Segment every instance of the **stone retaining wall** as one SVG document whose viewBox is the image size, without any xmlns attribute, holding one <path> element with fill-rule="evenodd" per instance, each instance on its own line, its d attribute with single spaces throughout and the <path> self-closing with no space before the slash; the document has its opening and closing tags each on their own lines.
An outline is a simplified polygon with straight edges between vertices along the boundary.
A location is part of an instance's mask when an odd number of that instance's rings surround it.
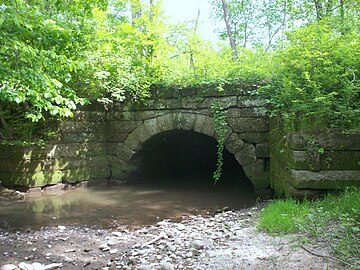
<svg viewBox="0 0 360 270">
<path fill-rule="evenodd" d="M 278 195 L 284 194 L 287 196 L 312 196 L 317 194 L 324 190 L 330 190 L 352 186 L 360 186 L 360 133 L 348 133 L 338 130 L 327 130 L 326 132 L 316 133 L 284 132 L 281 122 L 277 119 L 272 119 L 271 123 L 270 142 L 270 149 L 271 163 L 270 167 L 271 181 L 271 186 Z"/>
</svg>

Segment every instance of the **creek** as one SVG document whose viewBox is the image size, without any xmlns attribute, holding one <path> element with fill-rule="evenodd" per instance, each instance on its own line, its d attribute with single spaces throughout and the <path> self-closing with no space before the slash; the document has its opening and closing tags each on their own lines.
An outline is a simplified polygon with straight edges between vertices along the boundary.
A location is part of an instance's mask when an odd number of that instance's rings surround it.
<svg viewBox="0 0 360 270">
<path fill-rule="evenodd" d="M 211 182 L 198 182 L 191 184 L 183 179 L 166 183 L 127 185 L 112 187 L 77 188 L 55 193 L 46 192 L 36 196 L 26 196 L 23 201 L 0 201 L 0 228 L 12 231 L 37 230 L 43 227 L 63 225 L 76 225 L 99 226 L 105 228 L 128 226 L 134 228 L 153 224 L 164 219 L 180 219 L 184 216 L 201 214 L 206 215 L 212 214 L 218 209 L 225 207 L 236 209 L 252 205 L 256 202 L 251 186 L 235 184 L 231 185 L 218 185 L 214 187 Z"/>
</svg>

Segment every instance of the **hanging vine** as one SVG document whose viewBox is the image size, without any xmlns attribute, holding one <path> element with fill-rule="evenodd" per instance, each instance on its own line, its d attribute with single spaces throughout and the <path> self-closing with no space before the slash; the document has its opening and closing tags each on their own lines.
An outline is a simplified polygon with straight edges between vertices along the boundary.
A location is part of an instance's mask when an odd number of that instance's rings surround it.
<svg viewBox="0 0 360 270">
<path fill-rule="evenodd" d="M 223 156 L 225 140 L 226 130 L 225 112 L 220 102 L 216 100 L 211 103 L 211 111 L 213 116 L 215 133 L 216 133 L 217 137 L 218 144 L 217 147 L 217 162 L 216 169 L 214 172 L 213 176 L 214 182 L 214 186 L 218 182 L 220 178 L 222 173 L 223 161 Z"/>
</svg>

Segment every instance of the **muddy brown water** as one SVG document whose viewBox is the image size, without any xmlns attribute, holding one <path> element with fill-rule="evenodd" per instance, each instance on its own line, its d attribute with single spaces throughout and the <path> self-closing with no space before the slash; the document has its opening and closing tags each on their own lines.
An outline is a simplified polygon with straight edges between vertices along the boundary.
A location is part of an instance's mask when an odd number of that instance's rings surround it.
<svg viewBox="0 0 360 270">
<path fill-rule="evenodd" d="M 62 225 L 66 226 L 73 225 L 98 226 L 104 228 L 123 226 L 134 228 L 152 224 L 164 219 L 171 219 L 175 220 L 187 216 L 200 214 L 205 215 L 211 215 L 218 209 L 225 207 L 233 209 L 238 209 L 255 205 L 255 197 L 251 186 L 240 184 L 218 185 L 214 187 L 212 183 L 200 184 L 192 184 L 178 180 L 167 183 L 128 185 L 113 187 L 78 188 L 56 193 L 43 193 L 39 196 L 33 197 L 27 197 L 22 201 L 0 201 L 0 228 L 12 231 L 37 230 L 43 227 Z"/>
</svg>

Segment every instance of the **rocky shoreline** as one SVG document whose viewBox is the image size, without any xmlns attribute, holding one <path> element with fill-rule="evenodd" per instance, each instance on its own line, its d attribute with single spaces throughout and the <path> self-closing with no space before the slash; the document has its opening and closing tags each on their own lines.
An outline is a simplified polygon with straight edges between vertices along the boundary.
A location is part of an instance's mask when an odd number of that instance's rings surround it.
<svg viewBox="0 0 360 270">
<path fill-rule="evenodd" d="M 283 237 L 267 235 L 256 230 L 257 218 L 262 206 L 258 206 L 238 211 L 227 211 L 208 217 L 199 216 L 184 217 L 182 221 L 177 223 L 170 220 L 163 220 L 154 225 L 132 230 L 122 227 L 114 229 L 105 229 L 81 227 L 71 227 L 61 226 L 32 231 L 11 233 L 6 231 L 0 231 L 0 264 L 2 270 L 15 269 L 37 270 L 54 269 L 101 269 L 105 270 L 118 269 L 136 269 L 141 270 L 160 269 L 164 270 L 179 269 L 303 269 L 343 269 L 334 262 L 326 258 L 313 255 L 301 248 L 296 235 Z M 323 255 L 328 255 L 328 247 L 311 245 L 309 249 L 315 250 Z"/>
</svg>

